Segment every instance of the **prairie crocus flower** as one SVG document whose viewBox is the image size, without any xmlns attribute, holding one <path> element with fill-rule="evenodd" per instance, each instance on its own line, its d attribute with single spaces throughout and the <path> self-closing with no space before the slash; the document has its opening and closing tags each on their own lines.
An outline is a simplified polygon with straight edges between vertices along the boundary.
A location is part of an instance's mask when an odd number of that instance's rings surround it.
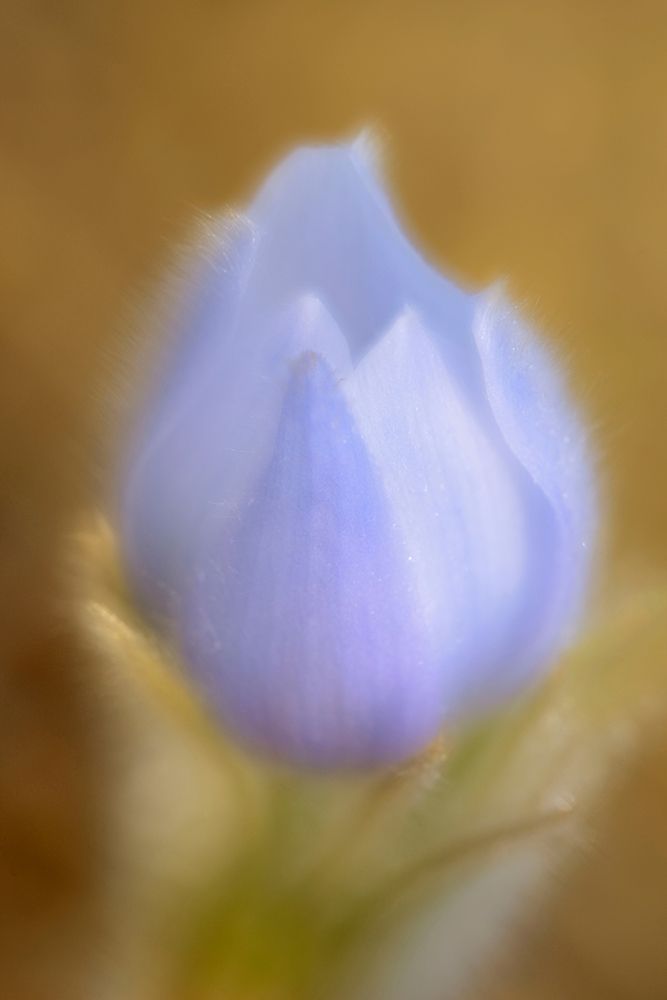
<svg viewBox="0 0 667 1000">
<path fill-rule="evenodd" d="M 243 217 L 214 221 L 180 308 L 171 355 L 130 450 L 119 517 L 122 543 L 132 587 L 152 617 L 177 645 L 187 672 L 233 734 L 263 751 L 306 765 L 341 766 L 392 763 L 418 751 L 444 727 L 493 708 L 544 673 L 571 633 L 585 591 L 594 516 L 590 465 L 582 431 L 551 359 L 501 292 L 468 293 L 434 271 L 416 252 L 398 227 L 363 142 L 348 146 L 300 149 L 278 166 Z"/>
</svg>

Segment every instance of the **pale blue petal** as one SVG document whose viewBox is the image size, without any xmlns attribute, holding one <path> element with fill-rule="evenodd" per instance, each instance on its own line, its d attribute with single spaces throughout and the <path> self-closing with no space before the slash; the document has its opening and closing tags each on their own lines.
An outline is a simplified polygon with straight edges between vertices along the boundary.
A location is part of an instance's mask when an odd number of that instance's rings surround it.
<svg viewBox="0 0 667 1000">
<path fill-rule="evenodd" d="M 545 567 L 554 583 L 552 597 L 543 610 L 542 638 L 544 646 L 556 648 L 565 642 L 581 609 L 582 597 L 588 581 L 595 533 L 596 501 L 591 457 L 586 435 L 554 361 L 528 328 L 518 313 L 498 291 L 492 291 L 480 306 L 474 329 L 483 369 L 486 392 L 499 429 L 519 462 L 547 499 L 555 517 L 559 535 L 551 567 Z"/>
<path fill-rule="evenodd" d="M 265 474 L 236 522 L 206 527 L 181 625 L 182 639 L 189 666 L 231 730 L 260 748 L 312 765 L 353 765 L 399 759 L 422 746 L 435 732 L 441 716 L 440 679 L 423 645 L 424 630 L 417 616 L 405 561 L 382 489 L 329 366 L 311 352 L 297 360 L 282 411 L 273 457 Z"/>
<path fill-rule="evenodd" d="M 321 303 L 312 295 L 303 295 L 271 319 L 249 340 L 223 325 L 217 330 L 202 329 L 205 348 L 191 348 L 182 381 L 176 380 L 157 406 L 160 420 L 152 413 L 138 437 L 123 499 L 123 541 L 133 573 L 134 585 L 153 611 L 167 612 L 178 592 L 193 552 L 201 523 L 213 503 L 221 515 L 233 517 L 247 491 L 266 465 L 293 359 L 306 350 L 318 351 L 341 378 L 351 367 L 347 343 Z M 219 324 L 221 311 L 212 310 L 205 315 Z"/>
<path fill-rule="evenodd" d="M 414 312 L 407 311 L 363 360 L 347 384 L 346 392 L 361 432 L 383 480 L 397 524 L 408 548 L 414 583 L 444 677 L 444 713 L 451 717 L 494 703 L 517 685 L 517 657 L 537 595 L 542 594 L 541 581 L 545 550 L 554 544 L 554 523 L 546 504 L 496 435 L 489 435 L 485 412 L 479 412 L 444 365 L 421 320 Z"/>
<path fill-rule="evenodd" d="M 149 402 L 144 411 L 144 424 L 157 427 L 176 421 L 180 410 L 188 405 L 200 386 L 213 378 L 224 360 L 228 346 L 236 330 L 239 308 L 256 255 L 257 232 L 248 219 L 238 215 L 226 215 L 199 228 L 191 246 L 184 251 L 180 265 L 170 277 L 171 282 L 164 291 L 165 303 L 161 305 L 161 313 L 165 313 L 158 354 L 153 363 L 152 383 L 149 387 Z"/>
<path fill-rule="evenodd" d="M 304 289 L 311 289 L 324 301 L 348 339 L 354 360 L 360 357 L 409 302 L 424 315 L 452 364 L 470 371 L 475 348 L 469 337 L 476 300 L 428 266 L 404 236 L 361 143 L 342 146 L 300 148 L 289 156 L 273 171 L 248 212 L 260 236 L 257 258 L 249 284 L 248 301 L 253 310 L 269 310 Z"/>
<path fill-rule="evenodd" d="M 196 491 L 209 464 L 210 439 L 201 425 L 202 400 L 214 394 L 231 337 L 235 331 L 239 303 L 254 254 L 254 232 L 246 219 L 228 220 L 220 228 L 204 234 L 196 248 L 190 251 L 172 282 L 181 288 L 180 296 L 168 291 L 169 309 L 158 357 L 153 362 L 154 371 L 142 411 L 127 446 L 122 494 L 117 498 L 122 543 L 134 592 L 152 612 L 165 609 L 173 589 L 173 578 L 183 561 L 195 517 Z"/>
</svg>

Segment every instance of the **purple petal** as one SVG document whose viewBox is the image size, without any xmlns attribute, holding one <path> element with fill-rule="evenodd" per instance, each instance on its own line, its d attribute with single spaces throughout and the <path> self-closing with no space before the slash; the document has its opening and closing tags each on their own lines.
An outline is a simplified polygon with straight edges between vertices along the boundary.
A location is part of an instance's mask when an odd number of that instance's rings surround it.
<svg viewBox="0 0 667 1000">
<path fill-rule="evenodd" d="M 234 525 L 210 523 L 203 538 L 181 627 L 187 662 L 230 728 L 252 744 L 313 765 L 350 765 L 398 759 L 423 745 L 433 735 L 441 715 L 440 681 L 422 641 L 424 632 L 411 591 L 405 555 L 396 536 L 385 495 L 329 366 L 312 352 L 297 360 L 281 414 L 275 447 L 269 467 Z"/>
</svg>

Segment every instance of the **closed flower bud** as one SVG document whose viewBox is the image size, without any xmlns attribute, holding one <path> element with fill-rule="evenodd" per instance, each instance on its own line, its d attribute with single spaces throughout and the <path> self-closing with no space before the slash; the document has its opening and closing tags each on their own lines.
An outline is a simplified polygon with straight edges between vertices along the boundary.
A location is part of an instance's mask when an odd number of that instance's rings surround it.
<svg viewBox="0 0 667 1000">
<path fill-rule="evenodd" d="M 118 518 L 130 585 L 154 622 L 177 645 L 186 671 L 230 732 L 256 748 L 297 763 L 327 767 L 392 763 L 418 751 L 443 728 L 500 704 L 542 674 L 568 639 L 583 601 L 595 517 L 591 470 L 583 434 L 551 359 L 498 290 L 471 295 L 426 265 L 401 233 L 362 143 L 351 146 L 296 150 L 271 176 L 246 214 L 233 224 L 220 222 L 187 290 L 173 351 L 130 447 Z"/>
</svg>

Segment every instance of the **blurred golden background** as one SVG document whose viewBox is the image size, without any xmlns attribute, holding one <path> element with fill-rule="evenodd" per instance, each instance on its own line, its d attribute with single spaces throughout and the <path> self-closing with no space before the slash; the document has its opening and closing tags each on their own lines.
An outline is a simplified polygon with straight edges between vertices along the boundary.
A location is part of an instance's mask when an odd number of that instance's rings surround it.
<svg viewBox="0 0 667 1000">
<path fill-rule="evenodd" d="M 105 450 L 114 430 L 100 419 L 128 341 L 142 333 L 126 323 L 198 210 L 241 202 L 277 156 L 301 141 L 345 137 L 369 123 L 384 137 L 390 183 L 410 231 L 432 259 L 458 278 L 480 284 L 504 275 L 563 355 L 596 431 L 609 526 L 605 576 L 633 581 L 665 570 L 667 559 L 667 344 L 667 7 L 663 2 L 600 0 L 323 0 L 308 3 L 295 0 L 2 0 L 0 7 L 0 531 L 0 650 L 0 994 L 8 1000 L 89 1000 L 84 967 L 105 936 L 100 897 L 105 848 L 105 775 L 113 743 L 83 650 L 67 624 L 67 569 L 61 553 L 78 511 L 94 502 L 104 478 Z M 658 1000 L 667 996 L 667 744 L 651 738 L 604 810 L 579 869 L 538 925 L 531 927 L 523 956 L 508 967 L 498 998 Z"/>
</svg>

